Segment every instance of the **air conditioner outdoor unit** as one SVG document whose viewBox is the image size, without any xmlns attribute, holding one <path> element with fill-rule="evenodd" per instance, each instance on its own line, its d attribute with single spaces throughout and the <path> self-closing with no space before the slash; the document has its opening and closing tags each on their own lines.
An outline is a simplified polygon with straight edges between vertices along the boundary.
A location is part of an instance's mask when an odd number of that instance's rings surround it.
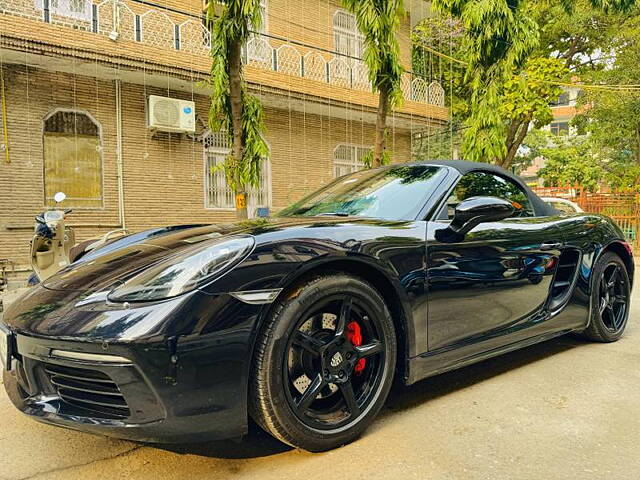
<svg viewBox="0 0 640 480">
<path fill-rule="evenodd" d="M 195 102 L 159 96 L 151 95 L 148 97 L 147 120 L 148 128 L 158 131 L 186 133 L 195 133 Z"/>
</svg>

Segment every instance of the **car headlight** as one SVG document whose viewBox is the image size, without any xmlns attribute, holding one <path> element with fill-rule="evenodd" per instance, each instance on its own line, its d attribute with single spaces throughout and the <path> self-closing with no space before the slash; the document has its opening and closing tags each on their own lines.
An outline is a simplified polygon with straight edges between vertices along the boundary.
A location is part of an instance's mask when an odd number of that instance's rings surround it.
<svg viewBox="0 0 640 480">
<path fill-rule="evenodd" d="M 108 296 L 109 301 L 122 302 L 137 302 L 152 301 L 171 298 L 195 289 L 209 282 L 241 261 L 251 252 L 255 243 L 253 237 L 236 237 L 213 245 L 209 243 L 187 251 L 162 261 L 143 271 L 112 291 Z"/>
</svg>

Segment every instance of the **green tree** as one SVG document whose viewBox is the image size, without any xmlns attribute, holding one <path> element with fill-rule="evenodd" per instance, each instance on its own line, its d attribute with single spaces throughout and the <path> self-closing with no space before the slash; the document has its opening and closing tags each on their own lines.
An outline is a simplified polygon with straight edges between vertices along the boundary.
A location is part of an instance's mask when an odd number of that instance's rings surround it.
<svg viewBox="0 0 640 480">
<path fill-rule="evenodd" d="M 567 70 L 561 61 L 549 58 L 532 58 L 526 65 L 520 74 L 513 75 L 504 82 L 499 105 L 499 113 L 506 125 L 506 136 L 504 140 L 506 149 L 505 155 L 495 159 L 495 163 L 507 169 L 511 167 L 518 151 L 532 124 L 538 128 L 549 124 L 553 118 L 552 111 L 548 104 L 562 93 L 562 88 L 553 82 L 558 82 L 566 76 Z"/>
<path fill-rule="evenodd" d="M 544 179 L 545 185 L 550 186 L 579 184 L 591 191 L 596 191 L 605 173 L 605 169 L 592 153 L 592 147 L 588 137 L 577 137 L 560 136 L 553 139 L 548 137 L 550 141 L 546 146 L 539 149 L 539 153 L 546 159 L 545 165 L 539 172 L 539 176 Z"/>
<path fill-rule="evenodd" d="M 400 87 L 403 68 L 400 62 L 400 57 L 398 41 L 398 29 L 401 19 L 405 14 L 402 0 L 343 0 L 343 5 L 355 15 L 359 30 L 364 36 L 364 50 L 363 59 L 368 68 L 370 80 L 374 89 L 379 95 L 375 133 L 374 150 L 364 161 L 374 167 L 388 163 L 390 159 L 386 149 L 387 131 L 387 116 L 389 111 L 400 103 L 402 99 L 402 92 Z"/>
<path fill-rule="evenodd" d="M 634 12 L 626 9 L 622 10 L 618 9 L 606 12 L 600 8 L 595 8 L 590 0 L 573 0 L 565 2 L 559 2 L 555 0 L 541 0 L 536 2 L 528 2 L 526 7 L 529 14 L 539 26 L 540 34 L 540 42 L 533 55 L 551 58 L 556 58 L 564 62 L 566 67 L 577 74 L 587 71 L 600 70 L 611 57 L 609 46 L 624 24 L 633 17 Z"/>
<path fill-rule="evenodd" d="M 564 62 L 564 66 L 575 71 L 585 63 L 597 64 L 595 56 L 605 57 L 608 51 L 596 42 L 604 35 L 596 23 L 590 23 L 589 16 L 598 16 L 600 25 L 612 25 L 606 29 L 609 33 L 616 32 L 616 24 L 632 18 L 635 0 L 563 0 L 559 2 L 550 0 L 434 0 L 433 5 L 441 14 L 451 16 L 461 22 L 465 33 L 456 56 L 467 65 L 462 77 L 468 88 L 468 114 L 464 115 L 463 155 L 469 160 L 490 161 L 509 166 L 520 145 L 518 140 L 524 138 L 523 130 L 513 128 L 528 115 L 505 119 L 505 94 L 520 98 L 520 102 L 534 94 L 536 89 L 528 91 L 512 87 L 524 87 L 513 83 L 518 76 L 527 75 L 526 68 L 536 64 L 538 58 L 545 59 L 556 57 Z M 550 89 L 537 89 L 539 95 L 534 104 L 554 99 L 548 97 L 554 92 Z M 538 69 L 537 75 L 549 74 L 550 78 L 539 78 L 547 82 L 558 82 L 555 67 L 553 71 Z M 542 124 L 545 116 L 543 109 L 531 119 L 538 125 Z M 575 25 L 582 25 L 585 29 L 581 32 Z M 522 109 L 532 111 L 523 104 Z"/>
<path fill-rule="evenodd" d="M 258 186 L 262 161 L 269 151 L 262 135 L 265 130 L 263 110 L 259 100 L 248 93 L 243 77 L 242 62 L 242 48 L 254 30 L 258 30 L 262 21 L 259 0 L 222 0 L 214 2 L 210 0 L 207 5 L 207 18 L 211 33 L 211 51 L 212 63 L 209 83 L 211 88 L 211 104 L 209 114 L 209 125 L 212 130 L 222 130 L 228 133 L 232 149 L 224 164 L 225 177 L 236 197 L 236 214 L 239 219 L 247 219 L 247 189 L 251 186 Z M 219 14 L 215 11 L 221 7 Z"/>
<path fill-rule="evenodd" d="M 470 95 L 470 91 L 464 79 L 465 66 L 458 62 L 437 56 L 434 52 L 440 52 L 455 56 L 459 55 L 462 40 L 464 36 L 464 30 L 459 20 L 439 15 L 430 15 L 415 26 L 412 33 L 412 68 L 415 73 L 423 77 L 428 78 L 438 75 L 441 83 L 449 90 L 445 98 L 445 103 L 450 112 L 450 126 L 428 126 L 413 136 L 412 147 L 412 157 L 418 160 L 456 158 L 460 156 L 464 119 L 469 115 L 469 104 L 467 100 Z"/>
<path fill-rule="evenodd" d="M 463 75 L 469 90 L 469 115 L 464 119 L 465 127 L 463 138 L 463 154 L 466 159 L 477 161 L 494 161 L 506 158 L 508 151 L 506 140 L 507 134 L 507 126 L 499 111 L 502 86 L 506 80 L 519 72 L 538 43 L 538 27 L 522 8 L 523 0 L 434 0 L 433 5 L 440 13 L 460 20 L 465 32 L 458 58 L 467 65 Z"/>
<path fill-rule="evenodd" d="M 447 137 L 447 132 L 429 132 L 419 137 L 418 149 L 423 157 L 436 157 L 441 153 L 446 153 L 446 144 L 450 145 L 449 156 L 459 142 L 459 136 L 463 135 L 463 152 L 465 157 L 481 161 L 491 161 L 506 168 L 510 168 L 517 152 L 529 128 L 532 124 L 538 127 L 548 124 L 553 118 L 549 103 L 557 98 L 562 91 L 557 82 L 564 80 L 568 73 L 561 60 L 535 57 L 527 61 L 521 70 L 513 69 L 496 84 L 498 99 L 496 110 L 501 126 L 497 133 L 502 144 L 502 152 L 499 156 L 491 158 L 475 158 L 468 152 L 468 144 L 465 140 L 468 131 L 475 131 L 469 123 L 473 123 L 473 110 L 469 100 L 473 92 L 466 73 L 459 63 L 450 63 L 451 68 L 444 72 L 444 81 L 451 86 L 450 103 L 454 134 Z M 416 45 L 414 55 L 414 67 L 427 69 L 425 58 L 432 59 L 423 52 L 425 47 L 442 52 L 447 52 L 447 45 L 456 57 L 462 53 L 456 30 L 455 23 L 446 22 L 440 17 L 432 17 L 427 19 L 416 28 L 414 34 Z"/>
<path fill-rule="evenodd" d="M 640 90 L 634 89 L 624 90 L 589 89 L 584 91 L 580 101 L 582 113 L 574 119 L 576 125 L 590 134 L 594 143 L 602 156 L 612 161 L 640 166 Z M 632 17 L 618 24 L 619 28 L 608 44 L 612 59 L 606 63 L 606 67 L 583 75 L 592 83 L 623 85 L 638 85 L 640 81 L 640 47 L 637 40 L 640 35 L 640 6 L 634 9 Z"/>
<path fill-rule="evenodd" d="M 524 147 L 516 158 L 518 170 L 525 168 L 537 158 L 545 158 L 545 166 L 538 173 L 547 186 L 553 186 L 578 183 L 583 184 L 591 190 L 596 190 L 600 186 L 605 185 L 615 189 L 635 190 L 640 193 L 640 166 L 625 159 L 621 159 L 611 155 L 612 151 L 601 147 L 598 139 L 591 135 L 573 135 L 557 136 L 546 130 L 531 129 L 523 142 Z"/>
</svg>

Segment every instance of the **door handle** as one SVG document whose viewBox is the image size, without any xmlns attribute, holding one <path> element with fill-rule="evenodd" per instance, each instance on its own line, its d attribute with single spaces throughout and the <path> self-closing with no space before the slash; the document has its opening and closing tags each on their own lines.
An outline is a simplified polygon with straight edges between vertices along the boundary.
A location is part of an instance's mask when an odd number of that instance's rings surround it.
<svg viewBox="0 0 640 480">
<path fill-rule="evenodd" d="M 560 249 L 564 246 L 564 244 L 559 242 L 545 242 L 541 244 L 540 249 L 540 250 L 544 251 Z"/>
</svg>

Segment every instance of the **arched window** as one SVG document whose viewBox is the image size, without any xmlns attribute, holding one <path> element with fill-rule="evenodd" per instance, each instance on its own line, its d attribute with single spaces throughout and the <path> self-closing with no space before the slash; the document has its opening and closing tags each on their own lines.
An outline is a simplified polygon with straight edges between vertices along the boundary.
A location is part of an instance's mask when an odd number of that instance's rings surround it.
<svg viewBox="0 0 640 480">
<path fill-rule="evenodd" d="M 44 189 L 45 205 L 50 206 L 55 204 L 53 197 L 59 190 L 67 195 L 64 206 L 79 208 L 101 208 L 103 204 L 103 181 L 100 127 L 94 119 L 84 112 L 68 110 L 58 110 L 44 119 L 43 138 L 44 170 Z"/>
<path fill-rule="evenodd" d="M 205 208 L 235 209 L 235 198 L 234 193 L 226 181 L 225 173 L 221 167 L 232 149 L 227 135 L 222 132 L 208 132 L 203 137 L 205 168 Z M 250 188 L 248 192 L 248 210 L 249 216 L 255 216 L 256 209 L 270 206 L 271 187 L 270 174 L 270 162 L 266 157 L 262 163 L 260 183 L 259 188 Z"/>
<path fill-rule="evenodd" d="M 352 14 L 345 11 L 339 10 L 334 13 L 333 20 L 334 46 L 336 52 L 351 57 L 362 58 L 364 46 L 364 37 L 357 27 L 356 17 Z"/>
<path fill-rule="evenodd" d="M 370 147 L 345 144 L 339 144 L 334 150 L 333 160 L 334 174 L 334 178 L 361 170 L 365 167 L 363 160 L 363 158 L 371 149 Z"/>
</svg>

